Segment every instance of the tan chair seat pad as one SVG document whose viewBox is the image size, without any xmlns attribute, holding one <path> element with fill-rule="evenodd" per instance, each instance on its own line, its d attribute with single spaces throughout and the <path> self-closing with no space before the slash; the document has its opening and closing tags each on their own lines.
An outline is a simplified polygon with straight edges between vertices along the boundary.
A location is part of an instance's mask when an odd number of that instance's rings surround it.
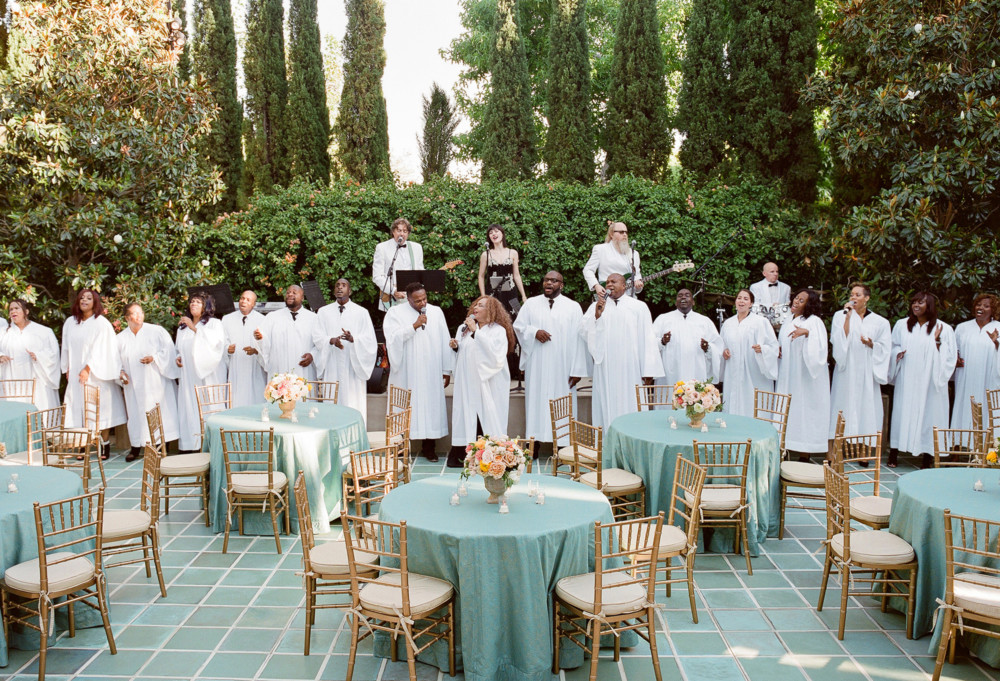
<svg viewBox="0 0 1000 681">
<path fill-rule="evenodd" d="M 105 542 L 140 534 L 148 529 L 151 523 L 151 518 L 148 512 L 136 509 L 131 510 L 105 510 L 102 537 Z"/>
<path fill-rule="evenodd" d="M 1000 575 L 994 575 L 972 572 L 955 574 L 954 588 L 955 604 L 968 611 L 995 618 L 1000 618 Z"/>
<path fill-rule="evenodd" d="M 385 431 L 368 431 L 367 434 L 369 444 L 369 448 L 374 448 L 386 446 L 387 443 Z M 392 443 L 397 444 L 401 442 L 403 438 L 401 434 L 398 434 L 392 437 Z"/>
<path fill-rule="evenodd" d="M 48 555 L 48 589 L 50 593 L 58 593 L 73 590 L 73 587 L 86 585 L 93 579 L 95 572 L 94 564 L 87 558 L 79 557 L 53 565 L 53 561 L 76 555 L 70 552 L 59 552 Z M 7 568 L 3 578 L 9 587 L 26 592 L 40 592 L 39 558 L 36 558 Z"/>
<path fill-rule="evenodd" d="M 712 486 L 706 485 L 703 489 L 701 499 L 701 509 L 704 511 L 733 511 L 740 506 L 741 496 L 741 488 L 734 486 Z M 693 505 L 695 497 L 685 490 L 685 499 L 689 505 Z"/>
<path fill-rule="evenodd" d="M 207 472 L 210 466 L 210 455 L 206 452 L 175 455 L 169 455 L 162 458 L 160 464 L 160 472 L 161 476 L 175 476 L 194 475 Z"/>
<path fill-rule="evenodd" d="M 557 454 L 558 460 L 562 462 L 572 462 L 575 460 L 574 455 L 574 450 L 573 446 L 565 446 L 558 449 Z M 578 449 L 580 458 L 589 461 L 596 461 L 596 451 L 590 448 L 580 446 Z"/>
<path fill-rule="evenodd" d="M 325 542 L 317 545 L 310 551 L 310 560 L 313 571 L 322 575 L 350 575 L 346 543 L 342 540 Z M 356 551 L 355 558 L 357 563 L 374 566 L 378 564 L 379 555 Z"/>
<path fill-rule="evenodd" d="M 621 573 L 605 573 L 602 578 L 602 609 L 606 616 L 616 615 L 641 610 L 646 602 L 646 591 L 641 584 L 616 585 L 629 580 L 628 576 Z M 596 576 L 594 572 L 562 578 L 558 581 L 555 590 L 556 595 L 566 603 L 585 611 L 594 613 L 595 580 Z"/>
<path fill-rule="evenodd" d="M 239 494 L 263 494 L 268 491 L 267 482 L 267 474 L 263 472 L 250 472 L 248 473 L 234 473 L 232 476 L 232 485 L 233 491 Z M 276 492 L 287 488 L 288 480 L 284 473 L 280 471 L 274 471 L 271 490 Z"/>
<path fill-rule="evenodd" d="M 780 479 L 786 482 L 820 486 L 825 486 L 824 471 L 822 465 L 812 463 L 793 461 L 782 461 L 780 465 Z"/>
<path fill-rule="evenodd" d="M 892 506 L 892 497 L 870 496 L 852 498 L 850 502 L 850 509 L 852 518 L 871 523 L 888 524 L 890 518 Z"/>
<path fill-rule="evenodd" d="M 642 478 L 635 474 L 618 468 L 611 468 L 602 470 L 602 483 L 606 492 L 613 493 L 626 493 L 640 490 L 645 486 Z M 598 484 L 596 470 L 585 474 L 580 477 L 580 482 L 596 489 Z"/>
<path fill-rule="evenodd" d="M 353 466 L 351 462 L 347 462 L 343 468 L 342 477 L 347 478 L 353 478 Z M 406 468 L 406 462 L 401 459 L 399 459 L 396 466 L 398 475 L 403 475 Z"/>
<path fill-rule="evenodd" d="M 664 524 L 661 531 L 659 546 L 659 555 L 661 559 L 667 554 L 675 554 L 682 551 L 687 545 L 687 533 L 677 526 Z M 641 533 L 630 537 L 628 547 L 630 551 L 638 553 L 640 547 L 644 547 L 652 540 Z M 655 530 L 655 525 L 649 524 L 648 531 L 651 536 Z"/>
<path fill-rule="evenodd" d="M 454 592 L 453 586 L 447 581 L 424 575 L 409 573 L 408 578 L 411 613 L 425 614 L 432 612 L 449 601 Z M 402 596 L 399 573 L 390 573 L 382 576 L 375 582 L 364 585 L 359 594 L 361 605 L 366 609 L 389 615 L 395 614 L 393 608 L 402 612 Z"/>
<path fill-rule="evenodd" d="M 880 565 L 895 565 L 908 563 L 914 560 L 915 554 L 910 544 L 901 538 L 887 531 L 877 530 L 852 531 L 850 536 L 851 550 L 850 558 L 852 562 Z M 844 533 L 837 533 L 831 540 L 830 545 L 835 554 L 839 557 L 843 557 L 844 551 Z"/>
</svg>

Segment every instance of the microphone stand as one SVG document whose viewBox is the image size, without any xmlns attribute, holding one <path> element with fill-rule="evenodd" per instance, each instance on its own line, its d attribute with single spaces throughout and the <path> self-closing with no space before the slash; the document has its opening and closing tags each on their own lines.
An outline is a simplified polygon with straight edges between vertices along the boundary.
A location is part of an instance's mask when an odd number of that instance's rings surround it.
<svg viewBox="0 0 1000 681">
<path fill-rule="evenodd" d="M 384 289 L 388 288 L 392 288 L 392 280 L 394 272 L 394 266 L 399 253 L 405 245 L 400 245 L 397 241 L 396 246 L 396 250 L 386 274 L 386 281 L 384 286 L 382 292 L 389 296 L 390 300 L 386 304 L 386 311 L 393 305 L 393 295 L 395 291 L 390 291 Z"/>
<path fill-rule="evenodd" d="M 636 240 L 632 240 L 630 247 L 630 257 L 631 275 L 632 287 L 628 290 L 628 294 L 637 300 L 638 294 L 636 286 L 636 272 L 635 259 L 636 253 L 635 248 L 636 244 Z"/>
</svg>

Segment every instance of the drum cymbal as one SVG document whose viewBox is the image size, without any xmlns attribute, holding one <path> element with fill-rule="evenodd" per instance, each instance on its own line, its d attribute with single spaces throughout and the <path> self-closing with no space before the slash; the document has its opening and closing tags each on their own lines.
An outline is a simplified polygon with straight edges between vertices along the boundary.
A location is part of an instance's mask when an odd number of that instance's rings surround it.
<svg viewBox="0 0 1000 681">
<path fill-rule="evenodd" d="M 735 296 L 719 292 L 704 292 L 703 296 L 706 302 L 715 303 L 720 303 L 731 306 L 735 304 Z"/>
</svg>

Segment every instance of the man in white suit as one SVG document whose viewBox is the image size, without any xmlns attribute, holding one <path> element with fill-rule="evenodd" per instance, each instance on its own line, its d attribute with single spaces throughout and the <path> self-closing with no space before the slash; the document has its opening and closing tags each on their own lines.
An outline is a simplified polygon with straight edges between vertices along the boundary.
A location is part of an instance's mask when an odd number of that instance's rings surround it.
<svg viewBox="0 0 1000 681">
<path fill-rule="evenodd" d="M 410 224 L 405 218 L 399 217 L 392 223 L 391 232 L 392 238 L 378 244 L 375 250 L 372 269 L 372 280 L 380 292 L 379 309 L 383 311 L 406 300 L 406 293 L 397 289 L 396 274 L 399 270 L 424 270 L 422 247 L 418 243 L 408 240 L 412 229 Z M 392 267 L 392 273 L 389 277 L 389 268 Z"/>
<path fill-rule="evenodd" d="M 629 287 L 627 292 L 632 297 L 643 288 L 639 254 L 630 247 L 628 239 L 628 227 L 622 222 L 610 222 L 605 243 L 594 246 L 590 257 L 584 268 L 583 272 L 588 288 L 594 292 L 596 296 L 602 296 L 605 290 L 603 284 L 611 274 L 620 274 L 627 279 L 634 275 L 634 287 Z"/>
<path fill-rule="evenodd" d="M 764 279 L 750 286 L 750 290 L 753 294 L 756 305 L 767 307 L 790 304 L 790 286 L 778 281 L 779 271 L 777 264 L 773 262 L 768 262 L 763 267 L 762 271 Z"/>
</svg>

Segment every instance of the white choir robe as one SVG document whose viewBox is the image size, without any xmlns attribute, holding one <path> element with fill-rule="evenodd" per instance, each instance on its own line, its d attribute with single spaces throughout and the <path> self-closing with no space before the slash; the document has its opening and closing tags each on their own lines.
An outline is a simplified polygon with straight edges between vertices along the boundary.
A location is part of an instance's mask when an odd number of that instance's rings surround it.
<svg viewBox="0 0 1000 681">
<path fill-rule="evenodd" d="M 390 365 L 389 384 L 411 391 L 411 406 L 410 435 L 412 440 L 437 439 L 448 434 L 448 419 L 443 380 L 444 375 L 452 373 L 455 353 L 449 347 L 450 336 L 442 310 L 437 306 L 428 304 L 426 308 L 427 328 L 413 329 L 419 314 L 409 303 L 392 307 L 383 319 L 383 329 Z"/>
<path fill-rule="evenodd" d="M 936 347 L 934 329 L 928 335 L 926 324 L 914 324 L 913 331 L 907 330 L 907 319 L 903 318 L 893 326 L 889 376 L 895 386 L 891 422 L 890 447 L 913 455 L 933 453 L 933 427 L 949 428 L 949 405 L 948 382 L 955 369 L 957 355 L 954 332 L 950 326 L 941 322 L 940 349 Z M 896 355 L 905 350 L 906 354 L 897 362 Z"/>
<path fill-rule="evenodd" d="M 658 342 L 654 337 L 651 315 L 645 303 L 623 295 L 616 303 L 609 298 L 600 319 L 595 319 L 596 303 L 591 304 L 581 322 L 580 333 L 593 360 L 592 421 L 594 426 L 607 427 L 617 416 L 637 411 L 635 385 L 641 385 L 643 377 L 659 378 L 663 376 L 663 368 L 658 351 Z"/>
<path fill-rule="evenodd" d="M 317 314 L 303 307 L 299 309 L 294 321 L 287 307 L 267 314 L 262 332 L 261 351 L 268 379 L 279 373 L 292 373 L 313 382 L 322 372 L 322 358 L 316 351 L 313 340 L 318 321 Z M 313 356 L 313 361 L 308 367 L 301 367 L 299 363 L 307 352 Z"/>
<path fill-rule="evenodd" d="M 246 316 L 246 323 L 242 322 L 245 316 L 238 310 L 223 316 L 222 321 L 225 337 L 227 374 L 231 389 L 233 407 L 238 407 L 265 402 L 264 391 L 267 381 L 260 352 L 261 343 L 254 338 L 254 331 L 259 328 L 263 331 L 265 317 L 254 309 Z M 257 350 L 257 354 L 249 355 L 244 351 L 244 347 L 251 347 Z M 228 353 L 229 345 L 236 345 L 233 354 Z"/>
<path fill-rule="evenodd" d="M 129 327 L 117 335 L 117 342 L 123 370 L 130 380 L 123 387 L 128 414 L 127 425 L 131 447 L 142 447 L 151 441 L 145 413 L 159 404 L 166 442 L 177 440 L 179 435 L 176 380 L 182 371 L 176 365 L 176 348 L 168 333 L 163 327 L 145 322 L 136 335 Z M 143 365 L 140 360 L 147 356 L 153 356 L 153 362 Z"/>
<path fill-rule="evenodd" d="M 710 379 L 714 382 L 719 382 L 720 366 L 723 344 L 721 337 L 712 321 L 707 317 L 692 310 L 685 316 L 677 309 L 657 317 L 653 325 L 653 335 L 656 341 L 663 367 L 663 384 L 671 385 L 680 380 L 694 380 L 698 381 Z M 665 345 L 662 344 L 662 337 L 666 332 L 671 332 L 671 341 Z M 708 341 L 710 349 L 706 352 L 701 349 L 701 339 Z"/>
<path fill-rule="evenodd" d="M 407 302 L 405 297 L 401 300 L 390 299 L 389 303 L 381 302 L 381 293 L 391 294 L 397 291 L 396 282 L 396 272 L 403 270 L 424 270 L 422 246 L 418 243 L 408 240 L 402 249 L 398 248 L 397 242 L 393 239 L 389 239 L 378 244 L 374 253 L 372 269 L 372 280 L 379 292 L 379 309 L 386 311 L 391 307 Z M 386 275 L 391 265 L 394 270 L 391 279 Z"/>
<path fill-rule="evenodd" d="M 570 377 L 584 377 L 590 375 L 586 346 L 578 331 L 584 312 L 579 304 L 563 295 L 556 296 L 551 308 L 547 296 L 539 295 L 528 299 L 515 320 L 513 327 L 521 347 L 520 368 L 525 374 L 525 437 L 533 438 L 538 442 L 552 442 L 552 433 L 549 400 L 572 394 L 574 413 L 578 413 L 576 406 L 576 388 L 570 389 L 568 383 Z M 551 339 L 543 344 L 534 337 L 539 329 L 551 334 Z M 566 434 L 558 445 L 569 445 L 568 434 Z"/>
<path fill-rule="evenodd" d="M 0 356 L 8 356 L 12 360 L 0 366 L 0 379 L 35 379 L 34 404 L 37 409 L 42 410 L 57 407 L 60 403 L 58 390 L 60 381 L 60 353 L 58 341 L 51 329 L 34 322 L 29 322 L 23 330 L 12 324 L 5 330 L 0 331 Z M 28 354 L 29 350 L 35 354 L 35 361 Z"/>
<path fill-rule="evenodd" d="M 200 386 L 220 384 L 226 382 L 226 367 L 223 358 L 226 349 L 225 342 L 225 334 L 220 320 L 213 318 L 204 323 L 197 323 L 197 334 L 185 326 L 178 329 L 176 343 L 177 352 L 181 359 L 183 365 L 180 370 L 178 392 L 179 449 L 184 451 L 197 450 L 201 447 L 201 428 L 195 387 Z"/>
<path fill-rule="evenodd" d="M 723 322 L 721 336 L 724 348 L 729 350 L 731 358 L 722 360 L 719 379 L 724 382 L 723 406 L 726 413 L 752 417 L 754 413 L 755 390 L 774 391 L 774 383 L 778 373 L 778 357 L 779 345 L 771 324 L 763 317 L 750 313 L 741 322 L 736 315 Z M 760 345 L 761 352 L 754 351 L 752 345 Z"/>
<path fill-rule="evenodd" d="M 828 436 L 831 440 L 835 435 L 837 415 L 841 411 L 845 420 L 845 435 L 873 434 L 883 430 L 883 410 L 880 386 L 888 382 L 889 361 L 892 342 L 890 324 L 884 317 L 869 311 L 862 320 L 852 308 L 849 334 L 844 334 L 845 310 L 835 313 L 831 325 L 831 339 L 833 356 L 836 363 L 833 375 L 830 401 L 831 405 Z M 862 336 L 871 339 L 873 347 L 869 349 L 861 340 Z"/>
<path fill-rule="evenodd" d="M 973 318 L 958 325 L 955 329 L 955 336 L 958 356 L 964 360 L 964 367 L 956 368 L 954 374 L 955 396 L 951 419 L 951 428 L 960 429 L 972 429 L 970 396 L 974 396 L 976 401 L 982 404 L 984 429 L 989 429 L 988 408 L 985 391 L 1000 388 L 1000 358 L 996 347 L 988 334 L 1000 329 L 1000 322 L 991 321 L 981 328 Z"/>
<path fill-rule="evenodd" d="M 2 331 L 9 327 L 8 326 L 9 324 L 7 320 L 0 317 L 0 331 Z"/>
<path fill-rule="evenodd" d="M 349 300 L 341 313 L 338 302 L 330 303 L 319 310 L 313 338 L 315 349 L 323 367 L 322 381 L 338 381 L 338 404 L 358 410 L 367 424 L 367 382 L 374 366 L 378 346 L 372 321 L 368 310 Z M 343 350 L 330 343 L 330 339 L 340 337 L 345 329 L 353 335 L 354 342 L 341 341 Z"/>
<path fill-rule="evenodd" d="M 464 324 L 460 326 L 455 337 L 459 344 L 458 354 L 455 362 L 454 377 L 455 384 L 452 411 L 452 445 L 462 447 L 476 440 L 477 417 L 485 435 L 496 437 L 507 435 L 510 388 L 510 372 L 506 357 L 508 347 L 506 331 L 502 325 L 490 323 L 475 332 L 463 335 Z"/>
<path fill-rule="evenodd" d="M 826 453 L 828 449 L 827 435 L 829 428 L 830 406 L 830 389 L 828 363 L 828 336 L 823 322 L 816 314 L 805 318 L 800 315 L 782 326 L 778 336 L 781 352 L 778 368 L 777 392 L 792 395 L 786 429 L 786 449 L 806 453 Z M 805 328 L 810 332 L 808 336 L 791 339 L 790 335 L 796 328 Z"/>
<path fill-rule="evenodd" d="M 776 286 L 770 286 L 766 278 L 751 285 L 749 288 L 754 297 L 754 304 L 769 307 L 776 304 L 790 304 L 790 297 L 791 293 L 790 286 L 782 282 L 776 282 Z"/>
<path fill-rule="evenodd" d="M 88 383 L 98 387 L 100 395 L 100 416 L 99 429 L 103 430 L 126 423 L 126 409 L 120 386 L 116 383 L 120 376 L 121 364 L 113 326 L 104 315 L 91 317 L 79 323 L 71 316 L 65 321 L 62 334 L 61 371 L 67 375 L 67 386 L 64 398 L 66 408 L 65 425 L 71 428 L 83 427 L 84 403 L 83 388 L 78 379 L 80 371 L 87 365 L 90 369 Z"/>
</svg>

